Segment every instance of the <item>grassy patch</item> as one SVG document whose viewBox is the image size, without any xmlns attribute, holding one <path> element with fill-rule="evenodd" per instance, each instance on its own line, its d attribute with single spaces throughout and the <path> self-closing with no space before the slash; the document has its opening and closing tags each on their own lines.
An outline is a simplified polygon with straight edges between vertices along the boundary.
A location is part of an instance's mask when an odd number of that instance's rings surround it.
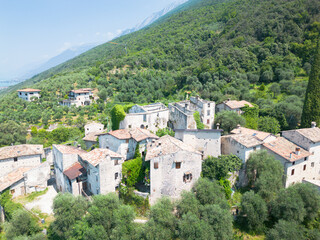
<svg viewBox="0 0 320 240">
<path fill-rule="evenodd" d="M 265 239 L 265 235 L 252 235 L 248 233 L 240 231 L 239 229 L 234 229 L 234 234 L 240 238 L 238 239 L 249 240 L 263 240 Z"/>
<path fill-rule="evenodd" d="M 46 189 L 42 191 L 34 192 L 33 193 L 18 197 L 14 199 L 14 202 L 20 203 L 24 205 L 25 204 L 33 201 L 38 197 L 43 195 L 47 193 L 48 189 L 47 187 Z"/>
</svg>

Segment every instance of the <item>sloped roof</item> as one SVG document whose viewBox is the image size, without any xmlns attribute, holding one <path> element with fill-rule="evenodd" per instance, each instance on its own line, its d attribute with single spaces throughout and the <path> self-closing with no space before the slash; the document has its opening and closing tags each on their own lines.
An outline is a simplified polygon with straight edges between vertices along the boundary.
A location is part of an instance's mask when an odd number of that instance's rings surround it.
<svg viewBox="0 0 320 240">
<path fill-rule="evenodd" d="M 24 178 L 24 173 L 25 173 L 31 169 L 31 167 L 20 167 L 22 168 L 15 169 L 15 170 L 0 178 L 0 192 L 4 190 L 20 180 Z"/>
<path fill-rule="evenodd" d="M 84 89 L 73 90 L 70 92 L 79 93 L 88 93 L 92 91 L 92 89 L 90 88 L 82 88 Z"/>
<path fill-rule="evenodd" d="M 90 132 L 92 133 L 88 133 L 83 139 L 84 141 L 88 141 L 95 142 L 97 141 L 97 137 L 99 136 L 100 132 Z"/>
<path fill-rule="evenodd" d="M 7 159 L 17 157 L 33 155 L 42 155 L 43 153 L 43 147 L 42 145 L 38 145 L 24 144 L 25 145 L 21 145 L 9 146 L 0 148 L 0 160 L 5 159 Z"/>
<path fill-rule="evenodd" d="M 309 152 L 301 148 L 295 144 L 282 137 L 278 137 L 276 140 L 268 143 L 263 144 L 264 147 L 270 150 L 280 156 L 291 162 L 293 162 L 297 160 L 302 159 L 311 155 Z M 297 148 L 301 150 L 300 151 L 299 155 L 296 154 L 296 150 Z"/>
<path fill-rule="evenodd" d="M 263 141 L 272 134 L 267 132 L 264 132 L 256 130 L 250 129 L 243 127 L 239 127 L 234 129 L 230 132 L 233 134 L 242 134 L 254 136 L 258 139 L 262 141 Z"/>
<path fill-rule="evenodd" d="M 123 157 L 119 154 L 108 149 L 105 149 L 97 148 L 93 150 L 92 151 L 81 154 L 80 153 L 80 157 L 84 160 L 88 162 L 94 166 L 96 166 L 101 162 L 106 159 L 107 156 L 109 156 L 112 158 L 121 158 Z"/>
<path fill-rule="evenodd" d="M 166 135 L 152 143 L 148 144 L 147 149 L 146 160 L 149 160 L 156 157 L 160 155 L 166 155 L 175 153 L 181 151 L 185 151 L 200 154 L 201 156 L 201 153 L 197 151 L 194 147 L 183 142 L 175 138 L 168 135 Z"/>
<path fill-rule="evenodd" d="M 224 101 L 224 102 L 228 107 L 232 109 L 236 109 L 245 107 L 245 105 L 249 105 L 247 106 L 252 107 L 254 106 L 249 102 L 244 100 L 239 101 L 235 100 L 227 100 L 229 101 Z"/>
<path fill-rule="evenodd" d="M 106 133 L 98 134 L 100 135 L 104 135 L 108 134 L 116 138 L 121 140 L 128 139 L 132 138 L 138 142 L 149 138 L 158 139 L 159 137 L 152 133 L 148 130 L 139 128 L 135 128 L 133 129 L 121 129 L 113 131 Z"/>
<path fill-rule="evenodd" d="M 38 89 L 26 88 L 27 89 L 16 90 L 19 92 L 40 92 L 42 91 Z"/>
<path fill-rule="evenodd" d="M 317 127 L 313 127 L 315 128 L 307 128 L 294 130 L 292 131 L 296 131 L 308 139 L 315 143 L 320 142 L 320 129 Z"/>
<path fill-rule="evenodd" d="M 73 146 L 61 145 L 53 145 L 55 148 L 63 154 L 76 154 L 81 155 L 79 154 L 87 153 L 86 151 Z"/>
<path fill-rule="evenodd" d="M 263 142 L 254 136 L 242 134 L 236 134 L 232 135 L 225 136 L 223 137 L 228 137 L 239 143 L 247 148 L 249 148 L 263 144 Z"/>
<path fill-rule="evenodd" d="M 86 171 L 84 167 L 78 162 L 76 162 L 63 172 L 70 180 L 72 180 L 76 178 L 82 174 L 84 174 Z"/>
</svg>

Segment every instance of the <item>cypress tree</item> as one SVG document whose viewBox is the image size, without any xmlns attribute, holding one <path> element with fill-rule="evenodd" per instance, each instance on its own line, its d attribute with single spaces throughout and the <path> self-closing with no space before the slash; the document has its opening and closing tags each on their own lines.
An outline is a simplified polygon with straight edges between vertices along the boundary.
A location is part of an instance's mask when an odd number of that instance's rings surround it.
<svg viewBox="0 0 320 240">
<path fill-rule="evenodd" d="M 317 47 L 310 75 L 304 103 L 302 118 L 301 122 L 301 126 L 307 128 L 311 126 L 311 122 L 314 121 L 320 124 L 320 44 L 320 40 L 318 40 Z"/>
</svg>

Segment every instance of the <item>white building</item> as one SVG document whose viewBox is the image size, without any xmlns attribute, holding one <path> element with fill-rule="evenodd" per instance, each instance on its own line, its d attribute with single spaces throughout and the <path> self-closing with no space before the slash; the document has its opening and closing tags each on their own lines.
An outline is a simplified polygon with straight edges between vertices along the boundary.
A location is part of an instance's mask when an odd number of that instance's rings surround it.
<svg viewBox="0 0 320 240">
<path fill-rule="evenodd" d="M 156 200 L 163 196 L 167 196 L 173 199 L 179 198 L 182 191 L 184 190 L 189 191 L 200 176 L 202 168 L 202 160 L 201 153 L 197 151 L 191 146 L 173 137 L 167 135 L 148 144 L 147 152 L 145 160 L 150 162 L 150 200 L 151 204 L 154 204 Z"/>
<path fill-rule="evenodd" d="M 175 132 L 175 138 L 176 138 L 194 147 L 197 151 L 201 152 L 204 159 L 208 157 L 209 156 L 217 157 L 221 155 L 221 134 L 224 130 L 216 129 L 206 129 L 202 130 L 192 129 L 176 129 Z"/>
<path fill-rule="evenodd" d="M 214 123 L 215 109 L 215 102 L 201 99 L 198 97 L 190 97 L 190 100 L 182 101 L 183 102 L 172 103 L 168 105 L 169 109 L 169 118 L 170 124 L 173 129 L 197 129 L 196 123 L 194 119 L 194 114 L 197 110 L 199 112 L 201 121 L 207 128 L 211 129 Z"/>
<path fill-rule="evenodd" d="M 144 106 L 134 105 L 129 111 L 124 120 L 120 122 L 120 129 L 135 128 L 149 129 L 151 131 L 155 132 L 160 129 L 167 127 L 167 123 L 169 119 L 169 110 L 164 104 L 160 103 L 156 103 Z"/>
<path fill-rule="evenodd" d="M 125 160 L 132 159 L 134 155 L 137 144 L 139 143 L 140 153 L 143 155 L 145 152 L 146 144 L 154 139 L 158 139 L 159 137 L 147 130 L 139 128 L 133 129 L 120 129 L 118 130 L 100 134 L 99 137 L 99 147 L 104 149 L 108 149 L 119 154 L 124 157 Z"/>
<path fill-rule="evenodd" d="M 241 134 L 253 136 L 257 138 L 259 140 L 264 142 L 265 143 L 273 141 L 277 139 L 278 138 L 274 135 L 270 133 L 251 129 L 243 127 L 242 128 L 239 124 L 238 127 L 232 130 L 231 133 L 232 134 Z"/>
<path fill-rule="evenodd" d="M 34 97 L 35 98 L 40 98 L 40 94 L 41 90 L 37 89 L 34 89 L 28 88 L 26 89 L 19 90 L 17 91 L 18 93 L 18 97 L 24 100 L 28 101 L 32 101 Z"/>
<path fill-rule="evenodd" d="M 311 154 L 307 151 L 301 148 L 295 144 L 286 139 L 282 137 L 276 138 L 276 140 L 263 144 L 263 149 L 267 150 L 269 154 L 275 157 L 275 159 L 279 160 L 284 167 L 284 172 L 286 176 L 285 188 L 296 183 L 300 183 L 304 180 L 309 178 L 315 175 L 315 167 L 314 163 L 310 162 L 310 158 Z"/>
<path fill-rule="evenodd" d="M 311 184 L 314 186 L 315 186 L 316 190 L 317 188 L 319 192 L 320 190 L 320 180 L 304 180 L 301 182 Z"/>
<path fill-rule="evenodd" d="M 311 128 L 298 129 L 294 130 L 284 131 L 282 132 L 282 136 L 302 148 L 309 152 L 311 154 L 308 158 L 308 161 L 304 164 L 306 164 L 306 169 L 311 171 L 309 173 L 307 177 L 306 175 L 306 180 L 320 180 L 320 129 L 317 127 L 315 122 L 313 122 Z"/>
<path fill-rule="evenodd" d="M 222 136 L 221 139 L 221 152 L 223 155 L 227 155 L 232 154 L 237 156 L 245 163 L 249 157 L 252 152 L 261 149 L 261 146 L 264 142 L 260 140 L 254 136 L 242 134 L 234 134 L 232 135 Z"/>
<path fill-rule="evenodd" d="M 100 123 L 94 122 L 90 122 L 92 123 L 87 124 L 84 126 L 85 132 L 85 136 L 83 139 L 86 145 L 86 148 L 89 149 L 94 145 L 97 144 L 97 140 L 100 134 L 104 132 L 104 125 Z"/>
<path fill-rule="evenodd" d="M 74 187 L 73 180 L 76 180 L 74 179 L 70 179 L 69 172 L 70 169 L 76 171 L 81 172 L 78 165 L 74 167 L 77 162 L 78 164 L 79 157 L 77 157 L 81 154 L 87 153 L 87 152 L 78 148 L 70 146 L 62 145 L 53 145 L 53 157 L 56 182 L 57 187 L 60 192 L 71 192 L 75 194 L 79 194 L 78 193 L 77 191 L 73 191 Z M 80 176 L 80 174 L 76 177 L 76 178 Z"/>
<path fill-rule="evenodd" d="M 60 105 L 67 106 L 75 105 L 77 107 L 90 105 L 93 101 L 94 100 L 93 93 L 91 88 L 85 88 L 81 89 L 75 90 L 70 91 L 68 95 L 68 99 L 64 100 L 60 102 Z"/>
<path fill-rule="evenodd" d="M 239 114 L 239 115 L 243 113 L 242 108 L 246 106 L 247 104 L 249 107 L 253 107 L 253 105 L 251 103 L 244 100 L 239 101 L 235 100 L 231 100 L 229 99 L 219 104 L 217 104 L 216 109 L 216 111 L 217 113 L 223 111 L 233 111 Z"/>
<path fill-rule="evenodd" d="M 37 145 L 25 144 L 21 145 L 9 146 L 0 148 L 0 177 L 5 175 L 17 169 L 25 167 L 30 169 L 36 167 L 40 165 L 42 161 L 42 155 L 44 154 L 43 145 Z"/>
<path fill-rule="evenodd" d="M 124 160 L 122 156 L 108 149 L 95 149 L 87 153 L 80 154 L 80 161 L 86 170 L 87 174 L 86 187 L 85 191 L 90 193 L 94 195 L 99 194 L 106 194 L 111 192 L 115 192 L 118 188 L 121 181 L 122 164 Z"/>
</svg>

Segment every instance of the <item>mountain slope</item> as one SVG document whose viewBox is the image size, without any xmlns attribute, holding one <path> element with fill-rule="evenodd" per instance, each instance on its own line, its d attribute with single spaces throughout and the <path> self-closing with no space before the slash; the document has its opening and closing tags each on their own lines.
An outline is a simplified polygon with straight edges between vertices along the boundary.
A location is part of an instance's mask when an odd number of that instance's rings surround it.
<svg viewBox="0 0 320 240">
<path fill-rule="evenodd" d="M 306 84 L 306 77 L 310 70 L 315 40 L 320 33 L 320 1 L 314 0 L 190 0 L 141 30 L 116 39 L 117 45 L 106 43 L 96 47 L 67 62 L 46 71 L 11 89 L 12 90 L 25 86 L 41 88 L 45 96 L 42 100 L 54 105 L 71 89 L 77 87 L 95 87 L 112 101 L 119 102 L 129 102 L 142 103 L 160 100 L 183 99 L 185 90 L 192 90 L 192 94 L 198 94 L 205 98 L 219 102 L 227 98 L 244 99 L 257 103 L 261 107 L 260 115 L 276 117 L 281 123 L 282 128 L 296 127 L 300 120 Z M 6 99 L 15 100 L 15 95 L 9 95 Z M 100 111 L 104 111 L 102 105 Z"/>
</svg>

